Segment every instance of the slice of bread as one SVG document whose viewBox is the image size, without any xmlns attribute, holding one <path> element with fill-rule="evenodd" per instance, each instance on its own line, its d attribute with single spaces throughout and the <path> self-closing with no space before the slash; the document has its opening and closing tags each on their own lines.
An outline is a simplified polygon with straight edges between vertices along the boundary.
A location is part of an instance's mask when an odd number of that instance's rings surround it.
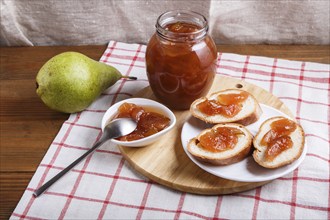
<svg viewBox="0 0 330 220">
<path fill-rule="evenodd" d="M 266 168 L 277 168 L 291 163 L 299 158 L 303 151 L 305 141 L 305 137 L 304 132 L 301 126 L 297 123 L 296 129 L 288 135 L 291 139 L 293 143 L 292 147 L 285 150 L 276 156 L 275 156 L 273 160 L 267 160 L 265 156 L 266 154 L 267 146 L 260 144 L 264 136 L 271 128 L 270 126 L 272 122 L 285 118 L 280 116 L 278 117 L 274 117 L 267 120 L 261 125 L 258 132 L 255 136 L 253 140 L 253 144 L 255 149 L 253 153 L 253 157 L 256 162 L 260 165 Z M 292 119 L 291 121 L 295 123 Z"/>
<path fill-rule="evenodd" d="M 232 117 L 227 117 L 221 114 L 209 115 L 203 113 L 198 109 L 197 105 L 208 99 L 209 100 L 216 100 L 220 94 L 239 94 L 244 90 L 234 89 L 227 89 L 229 90 L 218 91 L 220 92 L 212 93 L 209 98 L 203 97 L 196 100 L 191 104 L 190 111 L 193 116 L 208 123 L 214 124 L 223 123 L 236 123 L 241 124 L 246 126 L 255 122 L 259 119 L 262 113 L 262 110 L 258 102 L 253 95 L 249 94 L 248 98 L 242 103 L 242 108 L 237 114 Z"/>
<path fill-rule="evenodd" d="M 240 161 L 250 154 L 251 150 L 252 142 L 252 134 L 242 125 L 234 123 L 227 123 L 225 124 L 218 124 L 209 129 L 204 130 L 196 137 L 190 140 L 187 147 L 188 152 L 193 156 L 200 161 L 208 163 L 215 165 L 227 165 L 235 163 Z M 212 130 L 216 130 L 219 127 L 224 127 L 235 128 L 239 130 L 242 134 L 237 135 L 238 139 L 237 143 L 233 148 L 218 152 L 213 152 L 208 150 L 201 146 L 200 141 L 201 136 L 206 133 Z"/>
</svg>

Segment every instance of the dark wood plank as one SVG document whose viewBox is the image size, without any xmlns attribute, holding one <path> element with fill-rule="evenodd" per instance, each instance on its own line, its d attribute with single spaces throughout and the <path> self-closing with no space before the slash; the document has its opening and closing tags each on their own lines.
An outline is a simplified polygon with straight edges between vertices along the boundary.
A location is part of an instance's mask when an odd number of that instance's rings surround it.
<svg viewBox="0 0 330 220">
<path fill-rule="evenodd" d="M 43 64 L 49 59 L 55 55 L 67 51 L 75 51 L 83 53 L 96 60 L 100 58 L 106 47 L 106 45 L 101 46 L 55 47 L 13 47 L 1 48 L 1 65 L 0 78 L 1 80 L 0 93 L 1 100 L 0 105 L 0 165 L 1 169 L 0 178 L 0 196 L 1 200 L 0 207 L 1 219 L 8 219 L 15 207 L 37 167 L 60 128 L 69 115 L 53 111 L 48 108 L 44 105 L 36 94 L 35 76 Z"/>
<path fill-rule="evenodd" d="M 0 219 L 8 219 L 15 208 L 18 202 L 23 194 L 25 189 L 30 181 L 31 177 L 33 176 L 34 172 L 1 172 L 0 175 L 0 184 L 1 188 L 0 195 L 1 200 L 0 201 Z"/>
<path fill-rule="evenodd" d="M 75 51 L 80 52 L 96 60 L 99 59 L 106 48 L 106 45 L 99 46 L 57 46 L 35 47 L 4 47 L 0 48 L 0 99 L 0 194 L 0 219 L 8 219 L 18 202 L 37 167 L 60 128 L 62 124 L 70 115 L 64 114 L 53 111 L 46 107 L 37 96 L 35 92 L 35 78 L 38 71 L 43 64 L 49 59 L 55 55 L 67 51 Z M 222 52 L 262 56 L 275 57 L 286 59 L 324 63 L 330 63 L 330 49 L 329 45 L 322 46 L 290 45 L 219 45 L 218 50 Z"/>
</svg>

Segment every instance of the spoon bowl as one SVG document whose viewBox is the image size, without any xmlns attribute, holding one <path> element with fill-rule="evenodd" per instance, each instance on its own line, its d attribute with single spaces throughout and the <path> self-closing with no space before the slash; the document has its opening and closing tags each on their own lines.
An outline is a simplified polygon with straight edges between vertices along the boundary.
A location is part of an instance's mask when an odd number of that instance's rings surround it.
<svg viewBox="0 0 330 220">
<path fill-rule="evenodd" d="M 98 141 L 101 141 L 105 142 L 106 140 L 115 138 L 130 134 L 132 132 L 136 129 L 137 125 L 137 124 L 133 119 L 129 118 L 119 118 L 108 122 L 102 130 L 103 132 L 101 139 Z"/>
</svg>

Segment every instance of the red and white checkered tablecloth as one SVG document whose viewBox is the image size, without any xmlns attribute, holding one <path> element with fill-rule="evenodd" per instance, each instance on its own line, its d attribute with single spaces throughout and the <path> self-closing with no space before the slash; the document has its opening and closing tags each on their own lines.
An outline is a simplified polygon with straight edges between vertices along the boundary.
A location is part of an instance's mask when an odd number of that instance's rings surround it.
<svg viewBox="0 0 330 220">
<path fill-rule="evenodd" d="M 89 149 L 101 135 L 100 125 L 103 114 L 114 103 L 130 97 L 148 85 L 144 61 L 146 45 L 129 44 L 111 41 L 100 61 L 115 66 L 124 74 L 138 77 L 138 81 L 120 80 L 107 90 L 90 106 L 83 112 L 71 115 L 64 123 L 48 150 L 12 215 L 10 219 L 290 219 L 330 219 L 330 94 L 330 65 L 252 56 L 246 56 L 224 53 L 219 54 L 217 74 L 241 79 L 265 89 L 277 96 L 288 106 L 305 130 L 308 147 L 307 156 L 298 169 L 261 187 L 244 192 L 221 196 L 203 196 L 176 191 L 149 180 L 133 170 L 120 153 L 115 144 L 107 143 L 81 163 L 38 198 L 32 196 L 33 191 Z"/>
</svg>

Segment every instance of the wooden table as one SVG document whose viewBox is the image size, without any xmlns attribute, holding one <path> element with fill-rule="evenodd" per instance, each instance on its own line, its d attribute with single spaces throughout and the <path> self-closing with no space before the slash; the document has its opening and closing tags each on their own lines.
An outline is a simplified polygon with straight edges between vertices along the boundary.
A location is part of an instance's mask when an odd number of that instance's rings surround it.
<svg viewBox="0 0 330 220">
<path fill-rule="evenodd" d="M 49 109 L 44 105 L 35 93 L 35 78 L 38 71 L 45 62 L 56 54 L 66 51 L 77 51 L 85 54 L 94 59 L 98 60 L 106 49 L 106 45 L 100 46 L 81 46 L 14 47 L 3 47 L 0 49 L 1 59 L 1 67 L 0 76 L 1 82 L 0 93 L 1 97 L 0 104 L 0 166 L 1 170 L 0 175 L 0 185 L 1 189 L 0 194 L 0 219 L 8 219 L 16 206 L 35 171 L 40 162 L 61 126 L 63 122 L 67 119 L 69 115 L 56 112 Z M 330 45 L 322 46 L 282 45 L 220 45 L 217 49 L 222 52 L 244 54 L 282 58 L 286 59 L 324 63 L 330 64 Z"/>
</svg>

